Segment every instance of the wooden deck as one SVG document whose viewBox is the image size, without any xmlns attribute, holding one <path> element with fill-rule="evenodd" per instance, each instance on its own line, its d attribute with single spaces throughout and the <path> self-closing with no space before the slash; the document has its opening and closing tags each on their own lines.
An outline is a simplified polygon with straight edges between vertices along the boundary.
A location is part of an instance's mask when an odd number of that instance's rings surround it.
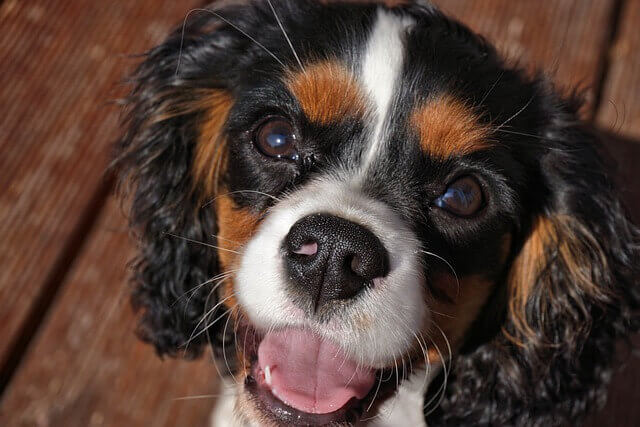
<svg viewBox="0 0 640 427">
<path fill-rule="evenodd" d="M 112 180 L 104 174 L 112 143 L 118 132 L 118 109 L 108 102 L 123 93 L 119 81 L 137 62 L 127 55 L 141 52 L 157 43 L 200 0 L 121 0 L 99 1 L 65 0 L 0 0 L 0 267 L 0 426 L 205 426 L 214 398 L 186 399 L 182 397 L 216 394 L 217 375 L 207 359 L 196 362 L 157 359 L 151 348 L 138 342 L 133 335 L 134 319 L 127 301 L 126 264 L 132 253 L 121 209 L 111 195 Z M 619 161 L 617 175 L 635 219 L 640 220 L 640 54 L 640 0 L 440 0 L 436 2 L 497 44 L 501 51 L 531 68 L 549 69 L 561 87 L 582 87 L 589 99 L 583 114 L 604 132 L 611 154 Z M 607 408 L 590 420 L 590 426 L 640 426 L 640 360 L 629 358 L 629 368 L 616 376 Z"/>
</svg>

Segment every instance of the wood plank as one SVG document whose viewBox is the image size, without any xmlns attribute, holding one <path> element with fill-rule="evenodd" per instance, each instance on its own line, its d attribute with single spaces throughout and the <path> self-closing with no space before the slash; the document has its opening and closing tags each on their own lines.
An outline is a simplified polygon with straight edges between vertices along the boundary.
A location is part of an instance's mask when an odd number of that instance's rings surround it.
<svg viewBox="0 0 640 427">
<path fill-rule="evenodd" d="M 619 182 L 635 220 L 640 225 L 640 173 L 637 168 L 640 163 L 640 100 L 638 96 L 640 92 L 640 34 L 637 27 L 640 22 L 640 0 L 626 0 L 623 4 L 616 40 L 609 53 L 609 66 L 606 72 L 607 78 L 596 117 L 596 121 L 600 126 L 617 135 L 609 140 L 608 146 L 618 161 L 620 171 Z M 640 336 L 635 336 L 633 342 L 636 350 L 624 359 L 625 365 L 615 375 L 606 406 L 602 412 L 594 417 L 590 425 L 594 427 L 603 425 L 620 426 L 628 426 L 637 425 L 640 418 L 640 407 L 637 403 L 640 398 Z"/>
<path fill-rule="evenodd" d="M 590 117 L 600 76 L 600 69 L 602 54 L 606 47 L 610 33 L 610 23 L 614 9 L 614 0 L 571 0 L 555 1 L 505 0 L 482 1 L 466 0 L 434 0 L 444 11 L 466 23 L 474 30 L 493 43 L 503 55 L 513 63 L 517 63 L 529 70 L 543 69 L 562 88 L 579 88 L 585 91 L 586 103 L 585 116 Z"/>
<path fill-rule="evenodd" d="M 215 393 L 215 370 L 205 361 L 191 363 L 168 360 L 160 362 L 149 347 L 136 341 L 132 333 L 134 322 L 126 297 L 125 271 L 113 266 L 124 266 L 131 253 L 123 222 L 116 220 L 120 211 L 111 201 L 99 223 L 65 281 L 44 326 L 37 335 L 11 385 L 0 404 L 0 425 L 129 425 L 204 425 L 213 402 L 209 400 L 173 401 L 175 397 Z M 543 22 L 532 21 L 527 0 L 483 2 L 485 9 L 475 5 L 480 2 L 453 0 L 441 1 L 447 10 L 459 14 L 475 28 L 496 38 L 509 37 L 514 46 L 521 45 L 528 62 L 552 67 L 559 56 L 563 59 L 558 72 L 559 79 L 568 85 L 579 80 L 569 71 L 564 72 L 565 59 L 581 69 L 587 81 L 596 82 L 597 53 L 600 28 L 587 36 L 585 26 L 579 22 L 569 23 L 579 49 L 569 43 L 560 43 L 565 32 L 559 33 L 553 29 L 568 21 L 569 12 L 552 2 L 538 3 L 535 19 L 547 19 Z M 166 22 L 177 22 L 189 7 L 182 2 L 167 2 L 163 5 L 156 1 L 154 5 L 136 9 L 138 14 L 126 15 L 144 22 L 162 20 L 153 38 L 160 37 Z M 585 1 L 586 15 L 593 19 L 609 13 L 610 2 Z M 144 28 L 136 21 L 133 32 L 123 37 L 131 43 Z M 580 34 L 596 44 L 580 44 Z M 520 30 L 521 21 L 511 22 L 512 16 L 518 16 L 525 22 Z M 95 120 L 104 120 L 106 113 L 98 112 Z M 97 4 L 89 6 L 88 11 L 103 7 Z M 544 37 L 536 36 L 536 32 L 545 32 Z M 510 34 L 504 33 L 511 23 Z M 126 52 L 140 50 L 124 48 Z"/>
<path fill-rule="evenodd" d="M 45 325 L 41 330 L 0 405 L 0 425 L 11 426 L 29 425 L 64 426 L 114 425 L 129 426 L 205 426 L 215 399 L 174 400 L 183 397 L 216 394 L 217 374 L 208 357 L 194 363 L 169 359 L 160 360 L 150 346 L 141 343 L 132 332 L 135 321 L 128 301 L 127 264 L 133 252 L 119 204 L 112 199 L 103 212 L 86 248 L 74 265 L 67 282 L 53 307 Z"/>
<path fill-rule="evenodd" d="M 67 0 L 57 1 L 54 8 L 49 0 L 6 0 L 0 4 L 0 143 L 0 317 L 0 383 L 6 380 L 11 363 L 9 355 L 28 342 L 28 333 L 20 339 L 20 334 L 30 327 L 30 316 L 36 318 L 49 296 L 47 289 L 64 271 L 79 241 L 69 240 L 70 236 L 81 239 L 84 225 L 90 223 L 91 213 L 105 189 L 103 173 L 109 160 L 111 143 L 117 131 L 118 110 L 105 104 L 118 95 L 114 88 L 124 75 L 124 70 L 136 62 L 122 54 L 138 53 L 159 42 L 169 27 L 175 24 L 196 1 L 132 1 L 126 0 L 98 1 Z"/>
<path fill-rule="evenodd" d="M 606 128 L 629 138 L 640 139 L 640 69 L 640 32 L 638 28 L 640 21 L 640 1 L 634 0 L 627 0 L 622 10 L 621 22 L 616 41 L 610 52 L 609 59 L 608 79 L 605 85 L 597 118 L 597 123 Z"/>
</svg>

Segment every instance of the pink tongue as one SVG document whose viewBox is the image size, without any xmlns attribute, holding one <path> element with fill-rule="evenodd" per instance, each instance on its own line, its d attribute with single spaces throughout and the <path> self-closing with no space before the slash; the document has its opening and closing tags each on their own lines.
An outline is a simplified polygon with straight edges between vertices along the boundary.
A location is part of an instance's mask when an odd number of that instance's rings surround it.
<svg viewBox="0 0 640 427">
<path fill-rule="evenodd" d="M 259 346 L 258 355 L 259 366 L 263 373 L 269 365 L 271 380 L 270 389 L 275 396 L 291 407 L 309 413 L 323 414 L 333 412 L 341 408 L 352 398 L 362 399 L 374 385 L 375 375 L 373 369 L 361 367 L 357 369 L 357 364 L 348 358 L 331 342 L 323 341 L 316 335 L 308 331 L 297 329 L 289 329 L 267 334 Z"/>
</svg>

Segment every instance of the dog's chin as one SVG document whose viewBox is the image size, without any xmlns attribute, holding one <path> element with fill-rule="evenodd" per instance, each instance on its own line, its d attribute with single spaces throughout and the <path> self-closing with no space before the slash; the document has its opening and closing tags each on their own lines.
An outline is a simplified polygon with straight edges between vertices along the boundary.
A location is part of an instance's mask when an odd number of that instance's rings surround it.
<svg viewBox="0 0 640 427">
<path fill-rule="evenodd" d="M 237 408 L 243 417 L 250 420 L 259 420 L 261 425 L 350 425 L 374 416 L 382 403 L 394 393 L 404 374 L 397 366 L 381 369 L 370 368 L 348 358 L 334 345 L 303 329 L 289 329 L 263 334 L 248 326 L 244 326 L 244 342 L 237 343 L 243 348 L 245 361 L 244 378 Z"/>
</svg>

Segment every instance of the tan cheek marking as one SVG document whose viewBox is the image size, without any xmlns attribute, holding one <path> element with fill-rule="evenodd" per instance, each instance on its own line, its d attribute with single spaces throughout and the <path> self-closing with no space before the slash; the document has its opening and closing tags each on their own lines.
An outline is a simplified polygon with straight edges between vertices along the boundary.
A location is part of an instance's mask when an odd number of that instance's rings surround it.
<svg viewBox="0 0 640 427">
<path fill-rule="evenodd" d="M 306 66 L 305 71 L 293 72 L 289 74 L 286 80 L 287 87 L 298 100 L 307 118 L 314 122 L 325 125 L 351 117 L 361 117 L 366 111 L 365 97 L 361 88 L 353 74 L 342 65 L 333 61 L 326 61 Z"/>
<path fill-rule="evenodd" d="M 444 95 L 429 101 L 424 105 L 416 109 L 411 115 L 410 124 L 418 133 L 422 150 L 430 156 L 445 159 L 453 156 L 466 155 L 476 151 L 490 147 L 489 136 L 489 127 L 480 123 L 477 114 L 463 103 L 448 95 Z"/>
<path fill-rule="evenodd" d="M 431 337 L 445 358 L 448 354 L 447 344 L 442 335 L 443 331 L 449 341 L 452 351 L 457 351 L 462 344 L 467 332 L 479 314 L 495 287 L 495 283 L 481 275 L 473 275 L 461 278 L 459 286 L 453 274 L 443 273 L 433 278 L 435 286 L 448 297 L 449 301 L 432 298 L 428 303 L 429 307 L 433 310 L 433 321 L 442 331 L 430 325 L 425 326 L 426 336 Z M 499 258 L 500 265 L 504 265 L 507 261 L 513 236 L 507 232 L 501 239 Z M 430 362 L 441 361 L 441 356 L 432 342 L 427 341 L 428 354 Z"/>
<path fill-rule="evenodd" d="M 201 101 L 206 104 L 205 113 L 201 126 L 200 137 L 195 151 L 193 168 L 194 182 L 202 186 L 206 197 L 217 194 L 219 177 L 226 166 L 226 140 L 223 134 L 223 129 L 233 104 L 231 95 L 223 91 L 215 91 Z"/>
<path fill-rule="evenodd" d="M 437 286 L 450 296 L 453 303 L 436 300 L 429 301 L 433 316 L 432 321 L 444 332 L 454 353 L 461 345 L 466 333 L 484 305 L 496 284 L 481 276 L 474 275 L 461 279 L 459 289 L 455 277 L 449 274 L 442 274 L 434 279 Z M 427 341 L 429 359 L 431 363 L 441 361 L 441 355 L 448 358 L 448 349 L 447 344 L 438 328 L 428 327 L 428 335 L 435 343 Z M 435 345 L 440 349 L 439 353 Z"/>
<path fill-rule="evenodd" d="M 231 197 L 227 194 L 216 197 L 215 204 L 218 230 L 217 234 L 218 256 L 221 272 L 225 272 L 237 268 L 240 250 L 251 238 L 259 224 L 260 218 L 245 208 L 238 207 Z M 230 309 L 234 327 L 238 324 L 238 319 L 244 315 L 235 295 L 233 275 L 223 283 L 220 292 L 220 298 L 226 308 Z M 241 370 L 235 374 L 241 379 L 248 374 L 251 365 L 243 351 L 243 346 L 236 345 L 236 356 L 240 362 L 239 366 L 244 366 L 246 371 Z"/>
<path fill-rule="evenodd" d="M 259 223 L 259 217 L 244 208 L 240 208 L 236 205 L 231 197 L 227 195 L 216 197 L 215 204 L 217 217 L 218 233 L 218 246 L 223 249 L 218 249 L 218 254 L 221 272 L 225 272 L 237 267 L 239 257 L 237 253 L 248 241 L 254 233 Z M 221 294 L 221 298 L 230 298 L 225 301 L 225 305 L 230 308 L 236 305 L 237 301 L 234 295 L 234 285 L 233 280 L 225 280 Z"/>
</svg>

